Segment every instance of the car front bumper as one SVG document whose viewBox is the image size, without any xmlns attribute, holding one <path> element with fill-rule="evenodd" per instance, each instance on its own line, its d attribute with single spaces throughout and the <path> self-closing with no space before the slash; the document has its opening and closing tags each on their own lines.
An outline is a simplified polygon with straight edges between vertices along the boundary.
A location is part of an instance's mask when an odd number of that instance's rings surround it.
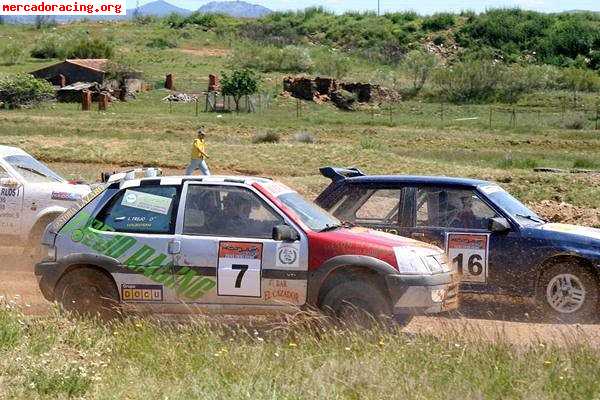
<svg viewBox="0 0 600 400">
<path fill-rule="evenodd" d="M 459 279 L 458 275 L 450 273 L 445 273 L 427 276 L 386 275 L 386 283 L 391 296 L 394 314 L 433 314 L 457 309 L 459 305 Z"/>
<path fill-rule="evenodd" d="M 40 290 L 45 299 L 51 302 L 55 300 L 54 292 L 54 288 L 57 282 L 60 277 L 61 271 L 57 262 L 41 262 L 36 264 L 34 268 L 34 272 L 37 279 Z"/>
</svg>

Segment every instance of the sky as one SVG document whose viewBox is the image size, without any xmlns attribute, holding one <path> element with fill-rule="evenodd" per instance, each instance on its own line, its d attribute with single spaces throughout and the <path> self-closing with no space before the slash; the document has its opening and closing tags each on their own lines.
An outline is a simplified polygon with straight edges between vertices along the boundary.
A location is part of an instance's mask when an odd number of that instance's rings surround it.
<svg viewBox="0 0 600 400">
<path fill-rule="evenodd" d="M 509 7 L 517 7 L 545 12 L 556 12 L 570 10 L 583 10 L 600 11 L 600 0 L 379 0 L 381 12 L 394 11 L 412 10 L 422 14 L 429 14 L 442 11 L 453 11 L 472 10 L 477 12 L 484 11 L 488 8 Z M 305 0 L 301 1 L 293 0 L 245 0 L 251 3 L 259 4 L 274 10 L 302 9 L 311 6 L 322 6 L 337 13 L 351 10 L 377 10 L 377 0 Z M 165 0 L 177 6 L 194 10 L 209 2 L 209 0 Z M 146 3 L 152 0 L 143 0 L 140 4 Z"/>
</svg>

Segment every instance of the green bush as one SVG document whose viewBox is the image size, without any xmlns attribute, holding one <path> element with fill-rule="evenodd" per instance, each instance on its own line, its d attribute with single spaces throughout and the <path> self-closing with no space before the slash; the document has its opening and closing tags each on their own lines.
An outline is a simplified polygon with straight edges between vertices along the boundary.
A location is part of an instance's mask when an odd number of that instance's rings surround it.
<svg viewBox="0 0 600 400">
<path fill-rule="evenodd" d="M 424 19 L 422 23 L 422 28 L 429 31 L 438 31 L 442 30 L 447 29 L 455 25 L 455 15 L 448 13 L 438 13 Z"/>
<path fill-rule="evenodd" d="M 2 62 L 2 64 L 9 66 L 22 63 L 24 56 L 24 52 L 22 44 L 15 42 L 11 42 L 3 46 L 0 50 L 0 59 Z"/>
<path fill-rule="evenodd" d="M 257 144 L 264 143 L 278 143 L 280 140 L 280 135 L 277 133 L 273 131 L 265 131 L 263 132 L 259 132 L 253 137 L 252 142 Z"/>
<path fill-rule="evenodd" d="M 319 54 L 315 59 L 315 64 L 314 71 L 319 74 L 339 79 L 345 78 L 349 73 L 351 69 L 352 63 L 348 56 L 338 51 L 332 50 L 327 51 L 327 52 Z"/>
<path fill-rule="evenodd" d="M 114 54 L 114 44 L 106 39 L 98 38 L 90 38 L 86 36 L 80 36 L 80 37 L 65 45 L 64 52 L 65 58 L 90 58 L 94 59 L 111 58 Z"/>
<path fill-rule="evenodd" d="M 263 72 L 274 72 L 295 73 L 310 72 L 313 68 L 314 63 L 308 50 L 305 48 L 297 46 L 288 46 L 281 48 L 271 45 L 262 45 L 247 43 L 236 48 L 230 60 L 231 67 L 254 69 Z"/>
<path fill-rule="evenodd" d="M 407 54 L 407 55 L 402 62 L 401 68 L 411 82 L 411 86 L 407 94 L 414 95 L 421 91 L 421 90 L 431 75 L 438 63 L 438 61 L 435 55 L 423 52 L 418 50 L 414 50 Z"/>
<path fill-rule="evenodd" d="M 467 62 L 458 63 L 450 67 L 438 69 L 434 74 L 434 81 L 440 96 L 447 101 L 454 103 L 472 103 L 493 101 L 497 94 L 498 87 L 503 77 L 503 66 L 488 60 L 475 60 Z"/>
<path fill-rule="evenodd" d="M 566 129 L 577 130 L 581 130 L 585 128 L 587 124 L 587 121 L 584 115 L 580 114 L 577 114 L 570 116 L 563 122 L 562 126 Z M 577 168 L 583 168 L 582 166 L 578 166 Z"/>
<path fill-rule="evenodd" d="M 146 46 L 152 48 L 161 49 L 174 48 L 178 47 L 178 42 L 175 37 L 162 35 L 151 38 L 147 43 Z"/>
<path fill-rule="evenodd" d="M 37 104 L 42 101 L 50 99 L 54 93 L 54 89 L 51 84 L 44 80 L 37 79 L 28 74 L 19 74 L 14 76 L 0 79 L 0 103 L 3 103 L 4 107 L 10 109 L 27 106 L 32 106 Z"/>
<path fill-rule="evenodd" d="M 55 34 L 46 34 L 36 41 L 34 47 L 31 51 L 31 57 L 39 59 L 43 59 L 64 58 L 64 51 L 63 46 L 65 41 L 63 37 L 59 35 Z"/>
</svg>

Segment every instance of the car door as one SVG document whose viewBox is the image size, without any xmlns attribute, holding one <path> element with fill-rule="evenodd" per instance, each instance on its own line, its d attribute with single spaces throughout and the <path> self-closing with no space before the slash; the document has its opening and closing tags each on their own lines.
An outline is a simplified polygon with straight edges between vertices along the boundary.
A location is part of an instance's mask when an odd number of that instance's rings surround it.
<svg viewBox="0 0 600 400">
<path fill-rule="evenodd" d="M 123 302 L 139 305 L 162 307 L 166 305 L 179 305 L 172 267 L 173 261 L 171 245 L 174 239 L 176 216 L 180 194 L 180 187 L 161 185 L 157 182 L 149 185 L 125 188 L 116 193 L 98 212 L 89 229 L 95 238 L 93 241 L 84 237 L 80 244 L 87 247 L 87 253 L 103 247 L 103 254 L 119 260 L 121 267 L 112 272 Z M 99 242 L 107 244 L 103 246 L 93 245 Z"/>
<path fill-rule="evenodd" d="M 403 212 L 401 234 L 436 245 L 446 250 L 448 256 L 462 275 L 463 289 L 468 291 L 485 292 L 498 292 L 503 288 L 502 268 L 513 261 L 507 259 L 501 260 L 500 254 L 511 254 L 510 250 L 517 242 L 514 232 L 490 232 L 489 227 L 489 219 L 503 216 L 473 188 L 438 187 L 414 187 L 406 190 L 404 201 L 406 205 Z"/>
<path fill-rule="evenodd" d="M 334 216 L 343 221 L 352 223 L 361 226 L 394 234 L 399 234 L 400 199 L 401 201 L 402 188 L 398 187 L 376 186 L 356 186 L 348 189 L 333 206 L 330 211 Z"/>
<path fill-rule="evenodd" d="M 175 268 L 179 285 L 180 301 L 198 306 L 203 309 L 225 308 L 228 312 L 244 312 L 248 306 L 253 306 L 253 313 L 259 307 L 284 307 L 304 305 L 306 299 L 308 258 L 308 244 L 305 235 L 295 226 L 301 240 L 291 242 L 273 241 L 273 227 L 284 224 L 294 225 L 261 195 L 250 187 L 233 183 L 211 183 L 190 181 L 184 184 L 184 195 L 180 207 L 176 232 L 176 240 L 180 248 L 175 260 Z M 204 276 L 204 292 L 195 292 L 189 285 L 186 276 Z"/>
<path fill-rule="evenodd" d="M 13 173 L 7 170 L 4 166 L 0 164 L 0 237 L 4 237 L 9 240 L 3 241 L 6 245 L 16 245 L 12 243 L 18 236 L 28 232 L 29 225 L 23 217 L 23 208 L 24 188 L 21 180 L 16 178 Z"/>
</svg>

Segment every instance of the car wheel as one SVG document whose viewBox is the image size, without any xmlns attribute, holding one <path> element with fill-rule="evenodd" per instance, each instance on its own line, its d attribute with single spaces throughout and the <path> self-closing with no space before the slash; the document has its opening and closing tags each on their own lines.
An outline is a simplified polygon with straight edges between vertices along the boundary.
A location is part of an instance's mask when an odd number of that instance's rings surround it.
<svg viewBox="0 0 600 400">
<path fill-rule="evenodd" d="M 551 267 L 543 273 L 539 283 L 538 292 L 538 301 L 542 307 L 546 316 L 555 321 L 568 323 L 589 322 L 594 320 L 597 312 L 600 293 L 597 280 L 592 273 L 576 263 L 562 263 Z"/>
<path fill-rule="evenodd" d="M 79 316 L 98 317 L 105 319 L 110 319 L 116 317 L 119 311 L 119 294 L 112 280 L 103 273 L 93 269 L 87 268 L 82 268 L 71 272 L 61 278 L 56 287 L 56 297 L 60 304 L 62 310 Z"/>
<path fill-rule="evenodd" d="M 388 301 L 375 284 L 369 282 L 357 281 L 348 281 L 335 286 L 325 295 L 320 308 L 327 314 L 339 321 L 348 324 L 355 324 L 364 327 L 371 327 L 377 323 L 389 321 L 392 317 L 391 308 Z"/>
</svg>

